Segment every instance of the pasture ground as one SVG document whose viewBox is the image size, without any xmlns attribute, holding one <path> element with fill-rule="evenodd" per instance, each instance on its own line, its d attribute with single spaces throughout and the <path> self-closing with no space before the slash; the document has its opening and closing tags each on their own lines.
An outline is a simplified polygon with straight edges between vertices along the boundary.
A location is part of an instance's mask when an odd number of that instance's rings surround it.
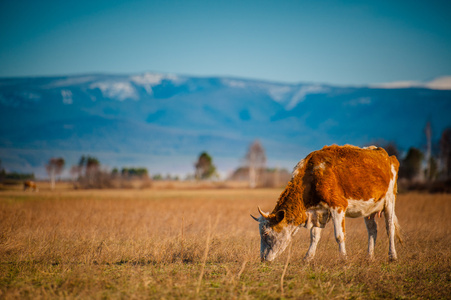
<svg viewBox="0 0 451 300">
<path fill-rule="evenodd" d="M 346 219 L 348 261 L 340 261 L 331 223 L 326 226 L 314 262 L 306 264 L 302 260 L 309 243 L 308 231 L 302 228 L 295 238 L 289 256 L 287 251 L 272 263 L 261 263 L 259 259 L 260 240 L 256 223 L 248 214 L 257 215 L 257 204 L 267 211 L 273 208 L 282 189 L 266 189 L 150 190 L 92 190 L 84 191 L 64 190 L 32 192 L 15 191 L 0 191 L 0 299 L 98 298 L 167 299 L 177 298 L 226 299 L 274 299 L 281 298 L 314 299 L 449 299 L 451 292 L 451 195 L 405 194 L 399 195 L 396 206 L 397 215 L 404 232 L 404 246 L 397 244 L 399 261 L 388 263 L 388 244 L 383 217 L 377 220 L 379 230 L 375 262 L 366 261 L 367 233 L 362 219 Z"/>
</svg>

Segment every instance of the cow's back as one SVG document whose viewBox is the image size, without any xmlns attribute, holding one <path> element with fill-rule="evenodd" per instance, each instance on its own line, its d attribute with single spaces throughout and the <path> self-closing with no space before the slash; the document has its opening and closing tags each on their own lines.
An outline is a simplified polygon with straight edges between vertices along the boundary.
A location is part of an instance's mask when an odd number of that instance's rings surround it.
<svg viewBox="0 0 451 300">
<path fill-rule="evenodd" d="M 341 206 L 346 207 L 346 200 L 352 199 L 357 200 L 367 200 L 371 199 L 378 200 L 385 196 L 391 180 L 393 176 L 391 169 L 393 163 L 397 174 L 399 164 L 394 156 L 392 159 L 383 148 L 360 148 L 353 146 L 330 146 L 311 153 L 306 159 L 306 169 L 304 175 L 304 183 L 310 186 L 310 196 L 314 202 L 320 201 L 327 203 L 330 207 Z"/>
</svg>

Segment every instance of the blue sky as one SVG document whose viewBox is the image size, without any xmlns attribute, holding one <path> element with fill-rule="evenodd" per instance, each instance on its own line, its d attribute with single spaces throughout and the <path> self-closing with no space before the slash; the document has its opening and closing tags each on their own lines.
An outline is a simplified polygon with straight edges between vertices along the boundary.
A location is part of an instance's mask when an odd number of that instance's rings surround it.
<svg viewBox="0 0 451 300">
<path fill-rule="evenodd" d="M 261 0 L 255 1 L 214 0 L 206 1 L 125 1 L 117 0 L 99 1 L 87 0 L 50 1 L 2 0 L 0 4 L 0 77 L 77 74 L 97 72 L 106 73 L 137 73 L 149 71 L 202 76 L 230 76 L 286 82 L 312 82 L 336 84 L 365 84 L 409 80 L 427 80 L 451 74 L 451 1 L 324 1 L 320 0 L 272 1 Z"/>
</svg>

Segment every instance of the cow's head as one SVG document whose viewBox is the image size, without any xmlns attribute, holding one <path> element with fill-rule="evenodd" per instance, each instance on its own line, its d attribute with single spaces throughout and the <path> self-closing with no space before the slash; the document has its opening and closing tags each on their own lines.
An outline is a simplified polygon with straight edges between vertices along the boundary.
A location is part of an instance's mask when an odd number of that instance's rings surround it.
<svg viewBox="0 0 451 300">
<path fill-rule="evenodd" d="M 258 207 L 259 213 L 262 215 L 258 218 L 256 218 L 251 215 L 255 220 L 259 222 L 259 228 L 261 239 L 261 251 L 260 253 L 262 261 L 273 261 L 280 253 L 284 251 L 291 241 L 293 235 L 298 231 L 298 226 L 288 224 L 285 217 L 286 213 L 283 209 L 274 214 L 265 213 Z"/>
</svg>

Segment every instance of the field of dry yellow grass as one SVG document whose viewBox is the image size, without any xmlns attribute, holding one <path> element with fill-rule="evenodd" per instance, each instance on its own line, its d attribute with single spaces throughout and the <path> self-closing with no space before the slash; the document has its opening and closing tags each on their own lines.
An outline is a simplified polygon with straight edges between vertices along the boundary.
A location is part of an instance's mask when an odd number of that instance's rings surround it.
<svg viewBox="0 0 451 300">
<path fill-rule="evenodd" d="M 259 257 L 260 238 L 257 224 L 248 214 L 257 214 L 257 204 L 266 211 L 273 208 L 282 189 L 224 189 L 180 190 L 149 189 L 145 190 L 57 190 L 53 192 L 44 189 L 36 193 L 17 190 L 0 192 L 0 299 L 102 298 L 165 299 L 179 298 L 226 299 L 270 299 L 285 298 L 310 299 L 449 299 L 451 291 L 451 195 L 405 194 L 398 197 L 396 211 L 405 236 L 405 246 L 397 245 L 399 261 L 388 263 L 388 244 L 383 217 L 377 220 L 379 232 L 374 262 L 366 261 L 367 233 L 362 219 L 346 219 L 348 261 L 340 261 L 333 233 L 333 225 L 329 223 L 323 233 L 314 262 L 306 264 L 302 259 L 309 244 L 308 232 L 303 228 L 295 238 L 289 256 L 287 251 L 272 263 L 261 263 Z"/>
</svg>

